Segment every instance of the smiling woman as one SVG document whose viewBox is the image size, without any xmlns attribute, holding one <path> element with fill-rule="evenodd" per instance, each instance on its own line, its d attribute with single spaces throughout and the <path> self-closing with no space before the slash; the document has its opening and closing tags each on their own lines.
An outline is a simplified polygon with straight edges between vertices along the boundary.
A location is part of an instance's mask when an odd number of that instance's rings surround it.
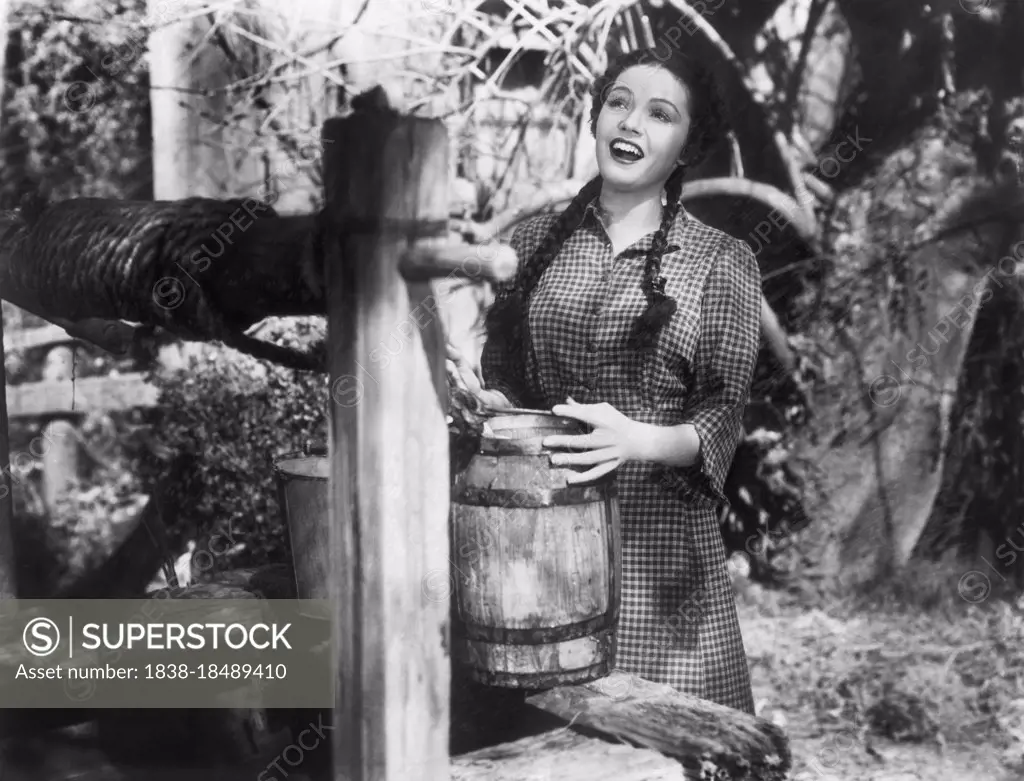
<svg viewBox="0 0 1024 781">
<path fill-rule="evenodd" d="M 500 289 L 488 317 L 488 337 L 482 357 L 483 386 L 475 385 L 489 406 L 548 408 L 591 425 L 589 435 L 550 435 L 545 446 L 577 448 L 556 457 L 560 464 L 590 466 L 578 478 L 587 482 L 617 469 L 622 525 L 622 608 L 615 654 L 615 667 L 740 710 L 754 712 L 750 681 L 718 520 L 724 482 L 737 446 L 759 345 L 760 277 L 755 257 L 744 243 L 695 219 L 680 205 L 680 194 L 686 169 L 700 162 L 724 133 L 720 104 L 708 72 L 676 49 L 631 52 L 615 62 L 595 84 L 591 129 L 596 139 L 598 176 L 586 184 L 563 213 L 538 216 L 520 225 L 511 240 L 521 263 L 515 280 Z"/>
</svg>

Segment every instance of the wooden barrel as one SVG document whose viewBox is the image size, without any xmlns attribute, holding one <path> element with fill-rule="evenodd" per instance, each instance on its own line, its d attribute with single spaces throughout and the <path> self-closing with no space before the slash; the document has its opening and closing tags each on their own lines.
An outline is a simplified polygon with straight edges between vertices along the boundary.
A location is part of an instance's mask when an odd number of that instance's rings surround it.
<svg viewBox="0 0 1024 781">
<path fill-rule="evenodd" d="M 588 429 L 575 420 L 549 415 L 514 414 L 491 418 L 477 454 L 455 481 L 451 499 L 451 556 L 453 581 L 452 654 L 474 680 L 487 685 L 523 689 L 537 689 L 596 680 L 611 671 L 614 631 L 619 617 L 621 586 L 620 520 L 615 473 L 587 484 L 567 485 L 567 475 L 584 469 L 555 467 L 549 462 L 552 451 L 540 445 L 545 436 L 558 433 L 583 434 Z"/>
</svg>

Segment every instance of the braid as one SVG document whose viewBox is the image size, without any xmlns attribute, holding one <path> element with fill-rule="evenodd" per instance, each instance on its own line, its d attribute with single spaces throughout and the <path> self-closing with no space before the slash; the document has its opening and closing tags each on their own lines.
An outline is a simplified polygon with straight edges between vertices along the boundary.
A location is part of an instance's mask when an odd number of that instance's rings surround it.
<svg viewBox="0 0 1024 781">
<path fill-rule="evenodd" d="M 660 331 L 671 319 L 677 308 L 677 301 L 664 293 L 665 280 L 661 275 L 661 261 L 667 245 L 667 233 L 679 213 L 682 185 L 686 166 L 678 165 L 665 184 L 667 204 L 663 212 L 662 220 L 647 255 L 641 284 L 648 306 L 634 324 L 627 343 L 632 349 L 647 350 L 653 349 Z"/>
<path fill-rule="evenodd" d="M 523 264 L 514 283 L 499 294 L 486 315 L 486 326 L 488 338 L 506 338 L 513 350 L 525 355 L 525 327 L 530 297 L 544 272 L 559 253 L 563 245 L 581 223 L 587 206 L 600 192 L 602 181 L 600 176 L 596 176 L 581 188 L 573 200 L 552 224 L 547 233 L 530 256 Z"/>
</svg>

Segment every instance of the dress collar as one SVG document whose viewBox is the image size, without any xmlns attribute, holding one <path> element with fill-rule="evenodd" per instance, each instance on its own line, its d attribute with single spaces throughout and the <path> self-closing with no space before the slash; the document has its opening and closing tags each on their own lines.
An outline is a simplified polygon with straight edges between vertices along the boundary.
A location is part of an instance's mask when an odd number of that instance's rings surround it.
<svg viewBox="0 0 1024 781">
<path fill-rule="evenodd" d="M 686 225 L 692 218 L 688 213 L 683 205 L 680 205 L 675 219 L 669 228 L 666 245 L 666 252 L 679 251 L 682 247 Z M 602 210 L 600 206 L 599 195 L 595 195 L 587 205 L 585 209 L 585 216 L 595 220 L 599 225 L 603 224 L 601 217 Z M 645 236 L 644 245 L 652 240 Z"/>
</svg>

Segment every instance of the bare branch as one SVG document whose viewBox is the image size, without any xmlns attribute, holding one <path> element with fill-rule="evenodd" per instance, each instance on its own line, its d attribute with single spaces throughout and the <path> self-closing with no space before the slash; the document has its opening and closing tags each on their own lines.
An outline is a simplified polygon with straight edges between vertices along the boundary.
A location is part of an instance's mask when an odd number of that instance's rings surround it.
<svg viewBox="0 0 1024 781">
<path fill-rule="evenodd" d="M 818 229 L 816 223 L 795 199 L 770 185 L 745 179 L 729 177 L 720 177 L 700 180 L 685 184 L 681 197 L 684 199 L 722 195 L 747 197 L 759 201 L 782 215 L 808 244 L 816 247 L 818 238 Z"/>
</svg>

